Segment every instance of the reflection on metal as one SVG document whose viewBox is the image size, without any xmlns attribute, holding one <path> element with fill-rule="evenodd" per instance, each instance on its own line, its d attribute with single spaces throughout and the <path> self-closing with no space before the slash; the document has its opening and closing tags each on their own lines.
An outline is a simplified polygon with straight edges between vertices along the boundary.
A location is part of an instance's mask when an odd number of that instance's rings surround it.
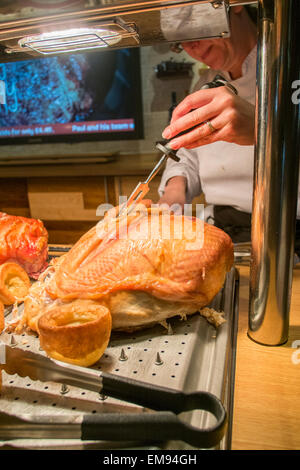
<svg viewBox="0 0 300 470">
<path fill-rule="evenodd" d="M 252 224 L 252 252 L 250 282 L 249 326 L 248 335 L 255 341 L 265 345 L 280 345 L 288 340 L 289 316 L 293 262 L 294 256 L 294 240 L 298 184 L 300 119 L 299 106 L 292 102 L 292 84 L 299 77 L 300 63 L 300 43 L 296 24 L 300 17 L 300 2 L 296 0 L 259 0 L 259 29 L 257 91 L 255 173 Z"/>
<path fill-rule="evenodd" d="M 175 8 L 162 9 L 160 12 L 160 28 L 166 41 L 179 41 L 203 38 L 220 37 L 227 37 L 230 35 L 229 30 L 229 24 L 226 5 L 222 2 L 212 2 L 214 3 L 188 5 Z M 217 3 L 218 8 L 214 7 Z"/>
<path fill-rule="evenodd" d="M 230 35 L 228 12 L 230 0 L 137 0 L 129 1 L 119 0 L 88 2 L 79 1 L 71 4 L 69 8 L 49 8 L 46 3 L 43 8 L 32 8 L 31 2 L 18 2 L 6 9 L 0 2 L 0 60 L 22 59 L 29 55 L 34 57 L 42 53 L 72 52 L 79 47 L 88 48 L 103 47 L 107 45 L 111 48 L 121 48 L 152 45 L 159 43 L 169 43 L 210 38 L 226 37 Z M 126 25 L 127 33 L 129 28 L 131 34 L 122 33 L 117 41 L 111 26 L 117 23 Z M 81 33 L 77 36 L 72 33 L 73 29 L 92 31 L 83 37 Z M 104 29 L 108 30 L 109 35 L 105 37 L 95 31 Z M 55 33 L 57 41 L 53 42 L 52 33 Z"/>
<path fill-rule="evenodd" d="M 106 47 L 117 44 L 122 38 L 122 33 L 107 29 L 79 28 L 65 31 L 53 31 L 50 33 L 43 33 L 39 35 L 20 39 L 18 43 L 21 48 L 29 48 L 41 54 L 46 55 L 58 53 L 72 52 L 91 49 Z M 135 30 L 131 35 L 136 36 Z"/>
<path fill-rule="evenodd" d="M 82 27 L 56 30 L 23 37 L 17 41 L 14 45 L 9 44 L 5 51 L 8 54 L 18 53 L 27 51 L 31 53 L 35 53 L 47 55 L 80 51 L 85 50 L 91 50 L 106 47 L 115 46 L 121 41 L 132 41 L 130 45 L 134 46 L 139 45 L 139 37 L 134 25 L 127 24 L 120 19 L 115 21 L 103 22 L 93 27 Z"/>
</svg>

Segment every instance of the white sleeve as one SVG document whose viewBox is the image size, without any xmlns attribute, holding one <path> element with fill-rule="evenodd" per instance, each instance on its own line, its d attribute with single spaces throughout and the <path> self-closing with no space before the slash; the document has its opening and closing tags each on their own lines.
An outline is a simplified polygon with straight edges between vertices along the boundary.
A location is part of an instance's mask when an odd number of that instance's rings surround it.
<svg viewBox="0 0 300 470">
<path fill-rule="evenodd" d="M 159 195 L 162 196 L 164 192 L 164 189 L 169 179 L 175 176 L 184 176 L 187 180 L 186 203 L 191 203 L 194 198 L 202 193 L 199 171 L 199 159 L 197 149 L 187 150 L 183 148 L 177 151 L 177 155 L 180 159 L 180 161 L 176 162 L 170 158 L 168 160 L 164 171 L 161 180 L 158 190 Z"/>
</svg>

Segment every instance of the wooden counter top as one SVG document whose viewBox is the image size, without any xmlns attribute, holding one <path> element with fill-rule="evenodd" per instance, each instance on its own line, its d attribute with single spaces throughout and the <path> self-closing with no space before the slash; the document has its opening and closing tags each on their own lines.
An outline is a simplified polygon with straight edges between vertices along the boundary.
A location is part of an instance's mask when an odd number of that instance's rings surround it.
<svg viewBox="0 0 300 470">
<path fill-rule="evenodd" d="M 294 270 L 290 317 L 289 341 L 282 346 L 274 347 L 262 346 L 254 342 L 247 336 L 248 323 L 249 267 L 238 266 L 240 274 L 240 302 L 237 347 L 232 443 L 232 450 L 300 450 L 300 350 L 295 354 L 296 349 L 291 347 L 294 340 L 300 340 L 300 264 Z M 296 356 L 298 363 L 293 363 L 292 359 Z"/>
</svg>

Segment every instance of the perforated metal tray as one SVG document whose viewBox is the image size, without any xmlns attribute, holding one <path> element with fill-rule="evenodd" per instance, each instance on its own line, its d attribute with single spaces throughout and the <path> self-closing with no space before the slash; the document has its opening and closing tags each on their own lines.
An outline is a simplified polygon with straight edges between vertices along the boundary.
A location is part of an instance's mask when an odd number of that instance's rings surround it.
<svg viewBox="0 0 300 470">
<path fill-rule="evenodd" d="M 223 313 L 226 321 L 217 329 L 197 313 L 189 317 L 185 321 L 175 317 L 168 321 L 168 329 L 160 325 L 133 334 L 113 333 L 109 346 L 101 359 L 93 368 L 163 386 L 189 391 L 196 390 L 209 391 L 221 399 L 228 413 L 229 421 L 226 435 L 220 444 L 220 448 L 226 449 L 230 448 L 235 356 L 235 348 L 238 302 L 238 288 L 239 284 L 237 271 L 234 267 L 226 278 L 225 285 L 209 306 Z M 23 414 L 52 416 L 63 415 L 71 420 L 80 414 L 109 412 L 114 411 L 121 412 L 130 409 L 135 410 L 137 406 L 70 386 L 65 387 L 53 382 L 44 383 L 17 376 L 10 376 L 2 371 L 2 386 L 0 404 L 0 412 L 6 412 L 17 417 Z M 60 440 L 38 439 L 12 439 L 0 442 L 0 448 L 59 449 L 81 449 L 94 448 L 99 449 L 124 448 L 126 443 L 110 443 L 103 441 L 93 441 L 85 442 L 76 439 Z M 40 348 L 39 340 L 35 334 L 13 335 L 19 347 L 45 354 Z M 209 426 L 212 418 L 208 413 L 194 411 L 185 418 L 193 425 L 201 427 Z M 161 449 L 188 449 L 192 447 L 180 441 L 163 443 Z M 10 343 L 11 334 L 4 332 L 0 336 L 0 341 Z M 11 312 L 7 309 L 6 317 L 9 322 L 11 316 Z"/>
</svg>

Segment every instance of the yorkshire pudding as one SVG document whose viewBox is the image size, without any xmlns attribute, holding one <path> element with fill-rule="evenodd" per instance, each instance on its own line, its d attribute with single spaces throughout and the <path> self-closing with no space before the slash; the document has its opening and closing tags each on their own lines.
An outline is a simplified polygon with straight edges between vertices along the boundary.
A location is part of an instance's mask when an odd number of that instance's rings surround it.
<svg viewBox="0 0 300 470">
<path fill-rule="evenodd" d="M 12 262 L 6 262 L 0 266 L 0 300 L 6 305 L 13 305 L 17 300 L 21 302 L 28 293 L 31 283 L 28 275 L 22 267 L 16 263 Z"/>
<path fill-rule="evenodd" d="M 108 345 L 110 337 L 112 321 L 110 312 L 106 307 L 96 302 L 82 299 L 77 299 L 72 302 L 66 303 L 53 303 L 39 319 L 37 323 L 40 342 L 41 346 L 49 356 L 57 360 L 87 367 L 97 362 L 103 354 Z"/>
</svg>

